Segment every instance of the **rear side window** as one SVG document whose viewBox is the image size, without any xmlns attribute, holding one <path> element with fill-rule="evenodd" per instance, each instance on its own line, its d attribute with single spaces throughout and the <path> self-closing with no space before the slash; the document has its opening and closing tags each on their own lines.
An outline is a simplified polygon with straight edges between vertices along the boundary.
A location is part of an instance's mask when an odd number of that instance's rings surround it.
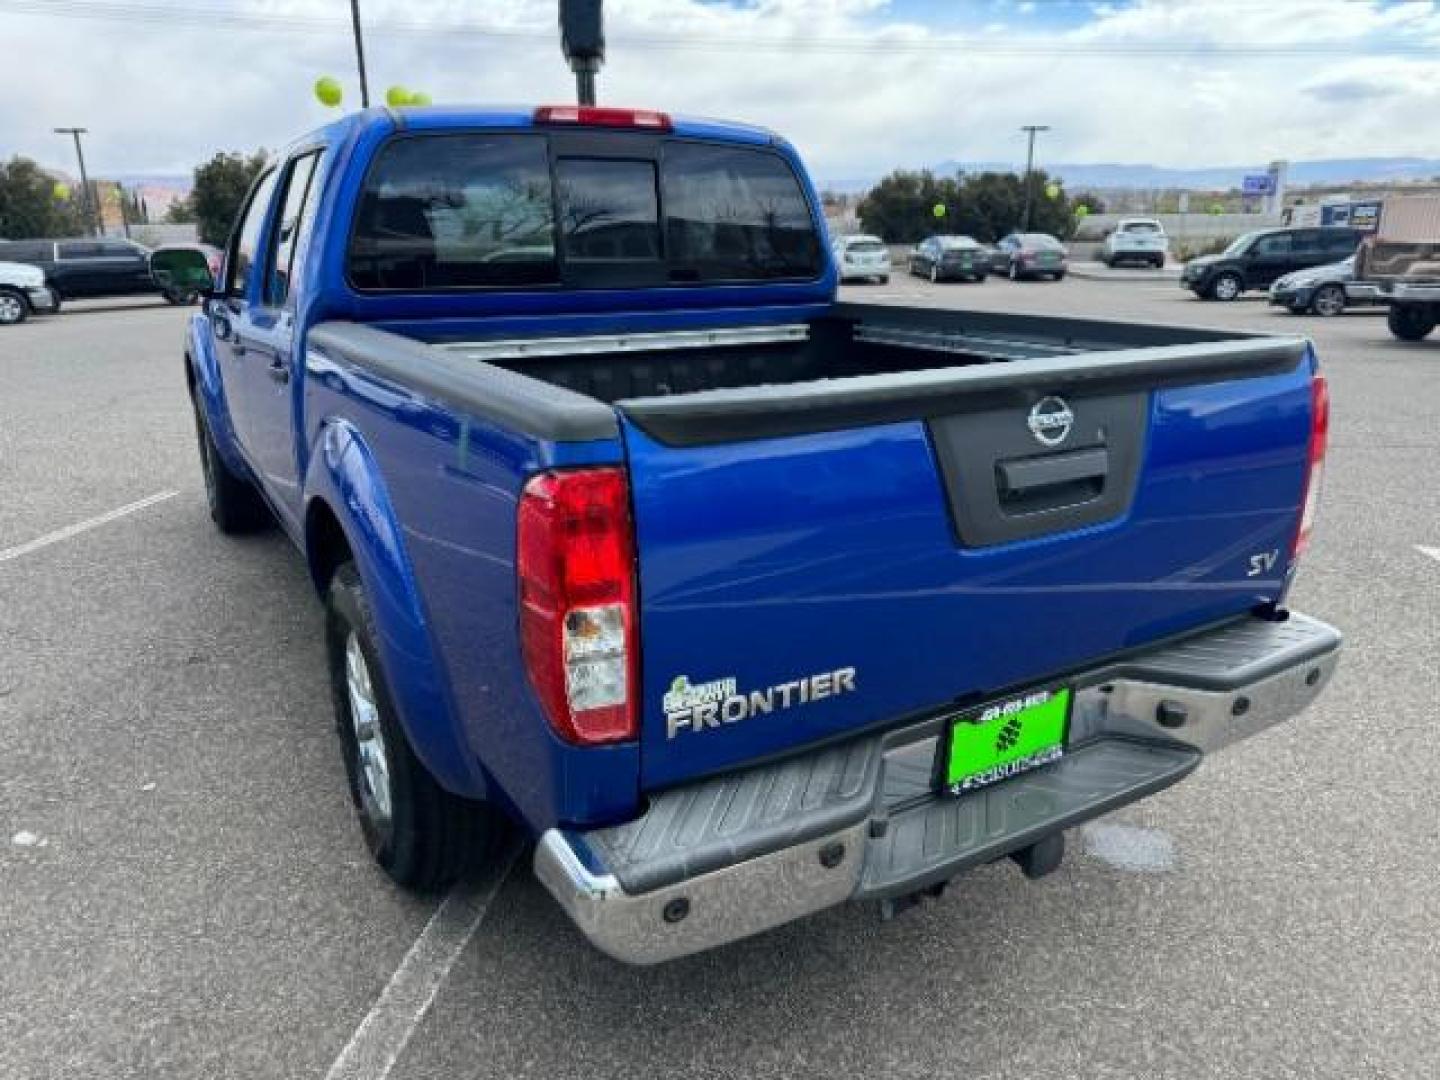
<svg viewBox="0 0 1440 1080">
<path fill-rule="evenodd" d="M 1324 249 L 1327 254 L 1340 258 L 1351 255 L 1355 252 L 1360 240 L 1360 234 L 1345 229 L 1327 230 L 1324 235 Z"/>
<path fill-rule="evenodd" d="M 847 246 L 849 251 L 861 253 L 878 253 L 886 251 L 885 244 L 877 240 L 864 240 L 851 242 Z"/>
<path fill-rule="evenodd" d="M 426 136 L 394 140 L 383 150 L 366 179 L 355 221 L 349 256 L 349 278 L 361 290 L 406 290 L 539 285 L 558 281 L 548 154 L 544 136 L 493 135 Z"/>
<path fill-rule="evenodd" d="M 667 145 L 662 168 L 670 280 L 680 282 L 733 281 L 815 277 L 820 271 L 820 248 L 808 205 L 796 177 L 784 160 L 772 154 L 741 148 L 677 142 Z"/>
<path fill-rule="evenodd" d="M 1161 230 L 1159 224 L 1155 222 L 1145 221 L 1136 221 L 1127 223 L 1122 226 L 1122 231 L 1135 234 L 1158 234 Z"/>
</svg>

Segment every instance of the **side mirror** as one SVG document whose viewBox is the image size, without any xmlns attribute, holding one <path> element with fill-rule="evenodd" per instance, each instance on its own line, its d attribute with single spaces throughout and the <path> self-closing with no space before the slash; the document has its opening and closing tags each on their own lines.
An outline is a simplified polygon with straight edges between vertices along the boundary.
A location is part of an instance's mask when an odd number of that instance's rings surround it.
<svg viewBox="0 0 1440 1080">
<path fill-rule="evenodd" d="M 151 277 L 167 297 L 176 296 L 186 297 L 201 296 L 209 297 L 214 295 L 215 281 L 205 252 L 197 248 L 184 247 L 158 249 L 150 255 L 149 268 Z"/>
</svg>

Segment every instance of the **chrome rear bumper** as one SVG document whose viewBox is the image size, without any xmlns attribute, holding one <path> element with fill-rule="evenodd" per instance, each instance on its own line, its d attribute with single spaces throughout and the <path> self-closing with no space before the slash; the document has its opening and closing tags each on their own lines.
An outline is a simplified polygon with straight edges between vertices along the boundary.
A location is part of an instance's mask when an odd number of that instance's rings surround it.
<svg viewBox="0 0 1440 1080">
<path fill-rule="evenodd" d="M 1191 773 L 1204 755 L 1263 731 L 1301 711 L 1323 690 L 1339 660 L 1341 635 L 1321 622 L 1297 614 L 1284 623 L 1245 619 L 1073 677 L 1076 689 L 1067 754 L 1058 762 L 958 799 L 935 794 L 932 767 L 945 717 L 656 796 L 637 822 L 584 834 L 551 828 L 541 838 L 533 858 L 536 875 L 590 940 L 610 956 L 635 965 L 661 962 L 737 940 L 851 899 L 884 899 L 924 888 L 1171 785 Z M 776 800 L 775 791 L 809 791 L 805 799 Z"/>
</svg>

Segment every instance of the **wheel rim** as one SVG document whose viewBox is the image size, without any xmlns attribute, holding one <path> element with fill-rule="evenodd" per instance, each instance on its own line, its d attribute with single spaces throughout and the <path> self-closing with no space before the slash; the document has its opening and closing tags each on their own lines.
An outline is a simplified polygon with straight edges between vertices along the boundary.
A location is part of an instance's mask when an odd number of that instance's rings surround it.
<svg viewBox="0 0 1440 1080">
<path fill-rule="evenodd" d="M 8 324 L 18 322 L 22 314 L 21 300 L 9 294 L 0 294 L 0 323 Z"/>
<path fill-rule="evenodd" d="M 1316 312 L 1324 316 L 1332 316 L 1337 315 L 1344 309 L 1344 299 L 1339 290 L 1329 286 L 1319 291 L 1315 297 L 1313 302 Z"/>
<path fill-rule="evenodd" d="M 352 630 L 346 639 L 345 652 L 346 685 L 358 767 L 357 772 L 363 811 L 379 826 L 388 825 L 392 812 L 389 763 L 370 673 L 356 633 Z"/>
<path fill-rule="evenodd" d="M 1231 300 L 1238 296 L 1239 290 L 1238 284 L 1233 277 L 1226 276 L 1218 280 L 1215 287 L 1216 295 L 1223 300 Z"/>
</svg>

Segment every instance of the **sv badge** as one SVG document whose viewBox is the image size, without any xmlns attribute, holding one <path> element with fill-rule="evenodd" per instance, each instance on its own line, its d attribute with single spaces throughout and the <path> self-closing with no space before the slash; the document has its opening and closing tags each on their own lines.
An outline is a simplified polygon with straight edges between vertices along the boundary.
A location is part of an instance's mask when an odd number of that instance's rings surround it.
<svg viewBox="0 0 1440 1080">
<path fill-rule="evenodd" d="M 1272 571 L 1278 561 L 1279 549 L 1272 550 L 1252 555 L 1249 560 L 1250 568 L 1247 573 L 1248 577 L 1259 577 Z"/>
</svg>

